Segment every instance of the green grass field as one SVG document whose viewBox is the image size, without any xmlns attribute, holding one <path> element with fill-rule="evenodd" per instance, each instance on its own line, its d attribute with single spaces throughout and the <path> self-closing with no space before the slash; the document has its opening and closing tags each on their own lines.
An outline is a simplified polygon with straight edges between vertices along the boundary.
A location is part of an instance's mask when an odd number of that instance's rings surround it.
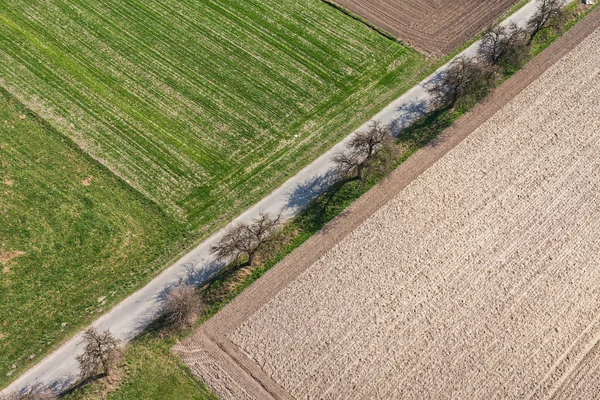
<svg viewBox="0 0 600 400">
<path fill-rule="evenodd" d="M 97 0 L 15 0 L 0 6 L 0 89 L 9 91 L 0 95 L 0 255 L 0 326 L 0 388 L 66 338 L 145 283 L 178 254 L 241 213 L 414 84 L 431 63 L 421 55 L 389 39 L 318 0 L 282 0 L 275 4 L 267 0 Z M 15 99 L 33 111 L 25 110 Z"/>
<path fill-rule="evenodd" d="M 417 76 L 428 63 L 421 55 L 389 39 L 318 0 L 205 0 L 201 1 L 185 0 L 15 0 L 0 8 L 0 83 L 27 105 L 131 185 L 204 236 L 264 196 L 415 83 Z"/>
<path fill-rule="evenodd" d="M 165 338 L 155 332 L 150 332 L 135 339 L 135 346 L 129 346 L 120 364 L 120 376 L 110 389 L 100 381 L 89 383 L 64 394 L 61 398 L 65 400 L 133 400 L 137 399 L 148 400 L 165 400 L 169 399 L 182 400 L 218 400 L 217 396 L 211 393 L 202 382 L 195 378 L 180 358 L 173 355 L 170 349 L 175 343 L 173 338 Z"/>
<path fill-rule="evenodd" d="M 180 224 L 78 149 L 69 140 L 22 107 L 4 92 L 0 91 L 0 376 L 0 388 L 83 325 L 98 317 L 100 312 L 113 305 L 124 296 L 154 275 L 178 249 L 183 242 L 183 232 Z"/>
</svg>

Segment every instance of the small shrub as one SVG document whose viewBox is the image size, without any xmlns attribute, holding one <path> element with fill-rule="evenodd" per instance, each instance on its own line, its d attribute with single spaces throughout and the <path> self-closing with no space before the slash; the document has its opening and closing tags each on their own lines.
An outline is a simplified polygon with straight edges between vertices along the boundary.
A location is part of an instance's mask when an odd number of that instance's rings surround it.
<svg viewBox="0 0 600 400">
<path fill-rule="evenodd" d="M 190 327 L 194 322 L 198 316 L 202 308 L 201 304 L 201 300 L 195 288 L 191 285 L 187 284 L 183 284 L 171 290 L 165 298 L 163 305 L 163 313 L 169 325 L 179 330 Z"/>
</svg>

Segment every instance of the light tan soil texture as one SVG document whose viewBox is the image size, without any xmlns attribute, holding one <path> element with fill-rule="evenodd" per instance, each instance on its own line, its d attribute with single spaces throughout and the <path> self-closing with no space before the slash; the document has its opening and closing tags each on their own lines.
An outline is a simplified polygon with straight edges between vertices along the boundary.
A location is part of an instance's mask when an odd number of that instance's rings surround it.
<svg viewBox="0 0 600 400">
<path fill-rule="evenodd" d="M 512 5 L 516 3 L 516 0 L 491 0 L 487 1 L 475 0 L 334 0 L 330 3 L 335 3 L 390 33 L 421 52 L 432 54 L 447 54 L 475 35 L 498 17 Z"/>
<path fill-rule="evenodd" d="M 361 399 L 440 399 L 507 399 L 594 398 L 599 394 L 600 340 L 600 33 L 600 12 L 596 10 L 495 92 L 485 103 L 461 119 L 437 141 L 414 155 L 386 181 L 369 192 L 339 218 L 280 263 L 202 327 L 192 337 L 176 347 L 191 370 L 224 399 L 312 398 Z"/>
</svg>

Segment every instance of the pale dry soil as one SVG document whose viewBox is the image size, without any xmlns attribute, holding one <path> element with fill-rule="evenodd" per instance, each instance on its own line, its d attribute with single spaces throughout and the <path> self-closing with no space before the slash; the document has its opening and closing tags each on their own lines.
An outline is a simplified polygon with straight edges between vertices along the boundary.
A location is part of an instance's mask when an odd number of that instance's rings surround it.
<svg viewBox="0 0 600 400">
<path fill-rule="evenodd" d="M 229 339 L 293 398 L 489 398 L 508 399 L 541 398 L 593 398 L 599 392 L 600 281 L 600 29 L 596 31 L 410 185 L 229 335 Z"/>
</svg>

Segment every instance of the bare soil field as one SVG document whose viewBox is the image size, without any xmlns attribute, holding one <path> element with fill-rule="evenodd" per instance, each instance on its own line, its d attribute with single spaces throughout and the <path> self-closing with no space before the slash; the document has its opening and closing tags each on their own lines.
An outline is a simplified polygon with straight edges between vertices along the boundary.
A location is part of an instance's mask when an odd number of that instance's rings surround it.
<svg viewBox="0 0 600 400">
<path fill-rule="evenodd" d="M 334 0 L 334 2 L 395 36 L 402 41 L 422 52 L 432 54 L 447 54 L 476 34 L 514 4 L 517 0 L 492 0 L 488 1 L 472 0 L 432 0 L 428 1 L 414 0 Z"/>
<path fill-rule="evenodd" d="M 488 101 L 464 117 L 437 142 L 415 154 L 386 181 L 365 195 L 342 216 L 275 267 L 201 328 L 191 338 L 176 347 L 191 370 L 224 399 L 305 398 L 595 398 L 599 387 L 597 377 L 600 361 L 600 117 L 600 13 L 595 11 L 495 92 Z"/>
</svg>

